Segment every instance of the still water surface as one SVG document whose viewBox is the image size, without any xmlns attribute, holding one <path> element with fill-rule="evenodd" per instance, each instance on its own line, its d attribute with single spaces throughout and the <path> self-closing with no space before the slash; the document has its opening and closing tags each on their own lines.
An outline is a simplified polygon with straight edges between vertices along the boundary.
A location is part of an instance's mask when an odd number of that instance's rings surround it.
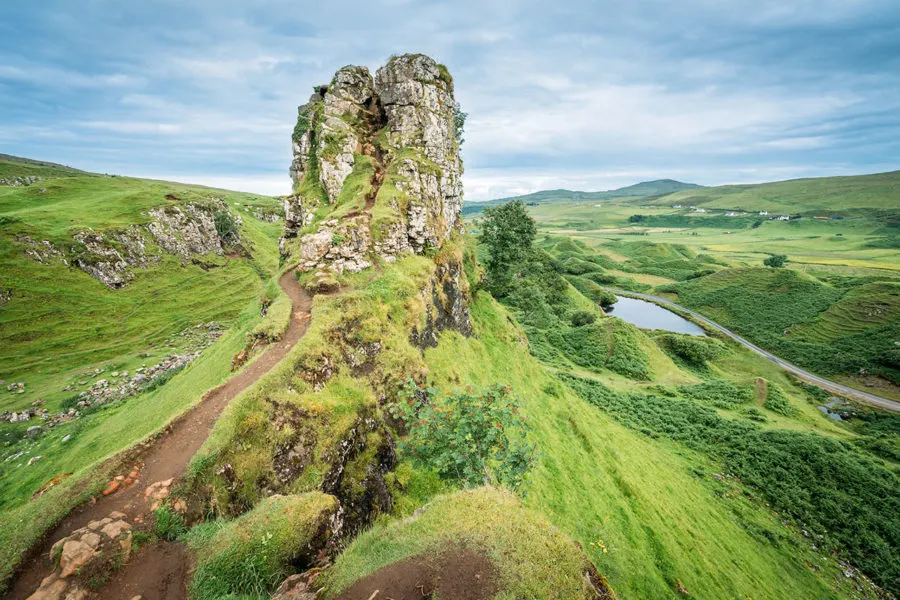
<svg viewBox="0 0 900 600">
<path fill-rule="evenodd" d="M 609 314 L 620 318 L 641 328 L 665 330 L 684 334 L 701 336 L 705 335 L 704 330 L 699 326 L 670 311 L 648 301 L 620 296 L 616 304 L 610 309 Z"/>
</svg>

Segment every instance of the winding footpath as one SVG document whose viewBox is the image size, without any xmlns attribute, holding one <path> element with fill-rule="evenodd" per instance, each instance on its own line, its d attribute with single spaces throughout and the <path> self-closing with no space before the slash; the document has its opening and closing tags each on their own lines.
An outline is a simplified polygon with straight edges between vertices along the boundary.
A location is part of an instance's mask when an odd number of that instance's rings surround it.
<svg viewBox="0 0 900 600">
<path fill-rule="evenodd" d="M 152 523 L 151 507 L 145 497 L 145 489 L 154 483 L 171 479 L 178 480 L 184 473 L 189 462 L 206 440 L 220 414 L 232 400 L 276 366 L 306 333 L 311 316 L 312 296 L 302 290 L 292 268 L 280 278 L 279 285 L 292 302 L 290 325 L 281 340 L 268 346 L 262 355 L 224 383 L 206 393 L 198 404 L 176 419 L 159 435 L 151 440 L 133 461 L 141 464 L 139 480 L 133 485 L 108 496 L 99 496 L 93 502 L 75 509 L 43 537 L 24 560 L 5 598 L 21 600 L 29 597 L 54 570 L 48 556 L 53 543 L 94 521 L 99 521 L 114 511 L 121 512 L 129 523 Z M 144 600 L 178 600 L 186 597 L 185 583 L 189 568 L 187 552 L 180 543 L 157 543 L 141 550 L 140 555 L 130 561 L 98 595 L 103 598 L 128 600 L 139 595 Z"/>
<path fill-rule="evenodd" d="M 702 315 L 668 300 L 662 297 L 617 289 L 618 288 L 602 288 L 617 295 L 645 300 L 669 308 L 684 312 L 703 324 L 723 334 L 747 348 L 760 355 L 796 376 L 829 392 L 842 395 L 867 404 L 893 412 L 900 412 L 900 402 L 882 397 L 829 380 L 805 370 L 763 349 L 737 334 Z"/>
</svg>

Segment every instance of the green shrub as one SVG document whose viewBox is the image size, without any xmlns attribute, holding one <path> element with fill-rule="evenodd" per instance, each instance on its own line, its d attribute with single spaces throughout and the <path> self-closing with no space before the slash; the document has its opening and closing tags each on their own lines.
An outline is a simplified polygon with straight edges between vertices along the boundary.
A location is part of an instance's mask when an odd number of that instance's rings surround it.
<svg viewBox="0 0 900 600">
<path fill-rule="evenodd" d="M 677 334 L 666 334 L 656 338 L 657 343 L 666 351 L 692 365 L 697 366 L 705 365 L 709 361 L 715 360 L 726 355 L 728 350 L 725 344 L 715 338 Z"/>
<path fill-rule="evenodd" d="M 513 489 L 519 489 L 535 460 L 534 446 L 526 442 L 527 423 L 519 413 L 519 404 L 507 386 L 495 385 L 479 393 L 472 389 L 447 395 L 434 388 L 419 389 L 411 379 L 404 388 L 398 401 L 390 406 L 391 414 L 405 423 L 409 430 L 408 436 L 398 444 L 399 449 L 444 478 L 456 479 L 468 486 L 478 486 L 494 480 Z"/>
<path fill-rule="evenodd" d="M 597 317 L 595 313 L 588 311 L 578 311 L 572 314 L 571 321 L 573 327 L 578 327 L 591 324 L 595 322 Z"/>
<path fill-rule="evenodd" d="M 768 382 L 766 397 L 764 403 L 764 408 L 785 416 L 793 416 L 796 412 L 790 403 L 783 390 L 776 384 Z"/>
<path fill-rule="evenodd" d="M 753 402 L 754 396 L 752 389 L 739 387 L 728 381 L 721 379 L 717 379 L 696 384 L 679 386 L 677 389 L 685 398 L 720 408 L 732 408 L 737 405 Z"/>
<path fill-rule="evenodd" d="M 275 496 L 264 499 L 248 513 L 231 522 L 206 525 L 192 529 L 186 537 L 189 547 L 196 553 L 197 563 L 190 586 L 191 596 L 196 600 L 214 600 L 233 595 L 262 596 L 267 597 L 278 584 L 297 569 L 302 569 L 311 563 L 310 553 L 317 550 L 331 534 L 328 528 L 329 519 L 337 511 L 338 503 L 334 497 L 316 491 L 301 495 Z"/>
<path fill-rule="evenodd" d="M 230 240 L 234 238 L 238 231 L 238 225 L 234 216 L 227 210 L 216 210 L 214 213 L 214 222 L 217 233 L 222 240 Z"/>
<path fill-rule="evenodd" d="M 182 515 L 174 512 L 167 506 L 163 506 L 154 511 L 155 521 L 155 534 L 158 539 L 170 541 L 175 541 L 187 532 L 187 528 Z"/>
<path fill-rule="evenodd" d="M 774 268 L 782 268 L 787 260 L 787 255 L 783 254 L 774 254 L 763 260 L 763 265 Z"/>
</svg>

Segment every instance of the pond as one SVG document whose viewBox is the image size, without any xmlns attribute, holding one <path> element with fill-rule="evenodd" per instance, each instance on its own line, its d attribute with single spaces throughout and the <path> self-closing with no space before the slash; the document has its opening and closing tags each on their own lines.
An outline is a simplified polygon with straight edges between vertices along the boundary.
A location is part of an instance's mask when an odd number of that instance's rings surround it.
<svg viewBox="0 0 900 600">
<path fill-rule="evenodd" d="M 620 296 L 615 305 L 608 309 L 608 313 L 644 329 L 656 329 L 691 335 L 704 336 L 705 332 L 700 326 L 666 309 L 647 301 Z"/>
</svg>

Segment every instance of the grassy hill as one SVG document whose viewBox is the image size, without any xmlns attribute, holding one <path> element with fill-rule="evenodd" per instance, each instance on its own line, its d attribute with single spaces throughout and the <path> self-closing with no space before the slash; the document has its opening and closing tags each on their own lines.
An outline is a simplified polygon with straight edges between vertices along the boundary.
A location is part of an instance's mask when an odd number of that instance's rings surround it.
<svg viewBox="0 0 900 600">
<path fill-rule="evenodd" d="M 541 191 L 521 196 L 491 200 L 484 202 L 468 202 L 464 205 L 463 214 L 474 214 L 488 207 L 501 205 L 513 199 L 518 199 L 526 203 L 545 203 L 565 201 L 594 201 L 609 200 L 615 198 L 660 196 L 684 190 L 689 190 L 703 187 L 696 184 L 685 183 L 669 179 L 663 179 L 639 183 L 609 191 L 588 192 L 565 190 L 565 189 Z"/>
<path fill-rule="evenodd" d="M 0 424 L 0 522 L 42 523 L 82 497 L 77 494 L 65 498 L 64 505 L 41 508 L 28 501 L 48 480 L 63 475 L 71 482 L 86 479 L 105 458 L 156 431 L 229 375 L 231 357 L 246 345 L 246 333 L 260 323 L 260 298 L 278 295 L 274 278 L 279 268 L 277 238 L 281 225 L 258 217 L 278 211 L 276 199 L 189 185 L 86 173 L 57 165 L 8 157 L 0 162 L 0 177 L 39 177 L 30 185 L 0 185 L 0 381 L 0 411 L 5 417 Z M 184 210 L 217 197 L 234 218 L 240 217 L 240 243 L 223 252 L 193 255 L 187 260 L 163 250 L 145 228 L 153 221 L 150 209 Z M 148 263 L 131 268 L 134 277 L 119 289 L 111 289 L 75 265 L 88 254 L 74 236 L 85 231 L 99 232 L 107 238 L 135 228 L 142 232 Z M 78 405 L 78 394 L 104 385 L 119 386 L 127 376 L 164 363 L 170 356 L 202 351 L 189 367 L 172 373 L 127 399 L 87 408 Z M 7 535 L 30 534 L 29 528 L 2 527 L 0 546 L 11 553 L 16 543 Z M 10 423 L 9 415 L 26 409 L 46 411 L 47 420 L 38 416 Z M 81 414 L 76 418 L 57 418 L 71 409 Z M 37 424 L 44 426 L 39 435 L 25 433 Z"/>
<path fill-rule="evenodd" d="M 800 213 L 809 214 L 818 212 L 842 214 L 851 214 L 862 209 L 900 211 L 900 170 L 892 172 L 866 175 L 799 179 L 778 182 L 748 185 L 727 185 L 675 192 L 666 197 L 666 204 L 695 205 L 699 207 L 753 211 L 774 211 L 784 213 Z"/>
</svg>

